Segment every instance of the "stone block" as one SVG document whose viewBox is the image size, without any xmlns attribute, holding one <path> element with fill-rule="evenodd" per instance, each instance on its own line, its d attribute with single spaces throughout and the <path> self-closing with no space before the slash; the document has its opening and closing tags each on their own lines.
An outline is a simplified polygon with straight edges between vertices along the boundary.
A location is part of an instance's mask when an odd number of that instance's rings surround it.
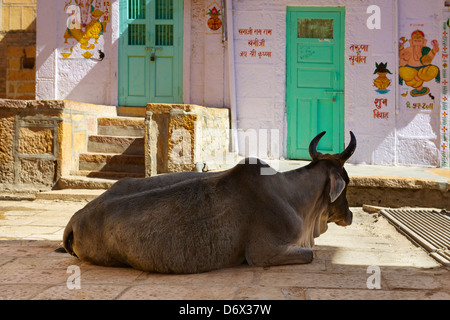
<svg viewBox="0 0 450 320">
<path fill-rule="evenodd" d="M 30 29 L 35 30 L 35 28 L 36 22 L 35 24 L 36 16 L 36 8 L 31 6 L 27 7 L 23 7 L 22 10 L 22 29 Z"/>
<path fill-rule="evenodd" d="M 23 56 L 24 55 L 24 51 L 22 47 L 13 46 L 9 46 L 6 53 L 7 57 L 14 58 L 19 58 Z"/>
<path fill-rule="evenodd" d="M 92 115 L 103 110 L 102 106 L 97 106 L 69 101 L 47 100 L 36 100 L 28 101 L 0 99 L 0 189 L 19 189 L 24 187 L 28 189 L 50 189 L 54 187 L 60 177 L 78 169 L 78 153 L 86 151 L 87 130 L 86 115 Z"/>
<path fill-rule="evenodd" d="M 20 57 L 10 57 L 8 61 L 8 65 L 9 69 L 20 69 L 21 64 L 20 63 Z"/>
<path fill-rule="evenodd" d="M 154 148 L 150 150 L 147 142 L 146 158 L 146 175 L 154 171 L 155 161 L 158 173 L 200 170 L 205 167 L 205 163 L 213 169 L 218 168 L 228 154 L 229 136 L 229 110 L 222 108 L 209 108 L 197 105 L 181 104 L 152 104 L 147 105 L 147 114 L 151 114 L 153 129 L 149 127 L 150 122 L 146 120 L 147 136 L 151 130 L 155 131 L 157 136 Z M 146 141 L 152 141 L 149 136 Z"/>
<path fill-rule="evenodd" d="M 7 77 L 9 81 L 28 81 L 35 80 L 35 71 L 32 69 L 26 69 L 22 70 L 10 70 L 8 71 L 8 75 Z"/>
<path fill-rule="evenodd" d="M 193 113 L 187 113 L 180 109 L 175 109 L 170 112 L 168 143 L 168 172 L 192 171 L 195 167 L 196 159 L 196 133 L 198 132 L 197 125 L 198 116 Z"/>
<path fill-rule="evenodd" d="M 56 160 L 46 159 L 35 159 L 21 158 L 19 166 L 20 170 L 18 179 L 20 184 L 39 186 L 41 185 L 51 187 L 55 184 L 55 175 L 57 167 L 57 163 Z"/>
<path fill-rule="evenodd" d="M 20 7 L 11 6 L 9 12 L 10 17 L 9 18 L 10 22 L 9 27 L 10 30 L 15 30 L 22 29 L 21 18 L 22 12 L 22 8 Z"/>
<path fill-rule="evenodd" d="M 35 93 L 35 84 L 34 82 L 30 82 L 28 83 L 22 83 L 17 86 L 17 93 Z"/>
<path fill-rule="evenodd" d="M 14 177 L 14 163 L 13 150 L 14 128 L 14 115 L 0 115 L 0 183 L 13 183 Z"/>
<path fill-rule="evenodd" d="M 152 176 L 158 173 L 157 161 L 158 147 L 158 126 L 156 122 L 153 118 L 153 113 L 147 110 L 145 117 L 144 156 L 145 154 L 145 176 Z"/>
<path fill-rule="evenodd" d="M 53 140 L 54 139 L 53 130 L 49 128 L 31 127 L 20 128 L 19 148 L 18 149 L 19 153 L 24 154 L 32 155 L 45 154 L 53 154 L 53 149 L 54 145 Z"/>
<path fill-rule="evenodd" d="M 9 29 L 9 22 L 10 18 L 9 15 L 9 7 L 7 7 L 3 6 L 1 9 L 1 22 L 2 30 L 4 31 L 8 31 Z"/>
</svg>

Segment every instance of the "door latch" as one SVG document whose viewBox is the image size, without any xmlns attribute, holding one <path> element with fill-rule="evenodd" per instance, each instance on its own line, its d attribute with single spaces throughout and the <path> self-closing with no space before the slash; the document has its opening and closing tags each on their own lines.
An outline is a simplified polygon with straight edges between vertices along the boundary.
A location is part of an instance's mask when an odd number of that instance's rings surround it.
<svg viewBox="0 0 450 320">
<path fill-rule="evenodd" d="M 161 51 L 164 49 L 160 47 L 150 46 L 145 48 L 146 51 L 151 51 L 150 57 L 150 61 L 153 62 L 155 61 L 156 57 L 156 56 L 155 52 L 157 51 Z"/>
<path fill-rule="evenodd" d="M 344 91 L 330 90 L 329 91 L 325 91 L 325 94 L 333 94 L 332 101 L 333 103 L 336 102 L 336 94 L 344 94 Z"/>
</svg>

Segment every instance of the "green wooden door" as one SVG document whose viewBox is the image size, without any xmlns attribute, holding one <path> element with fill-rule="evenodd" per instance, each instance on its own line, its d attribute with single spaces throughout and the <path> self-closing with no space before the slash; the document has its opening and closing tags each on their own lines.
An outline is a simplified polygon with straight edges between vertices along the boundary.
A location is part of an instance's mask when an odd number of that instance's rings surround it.
<svg viewBox="0 0 450 320">
<path fill-rule="evenodd" d="M 291 159 L 310 159 L 308 148 L 311 140 L 319 133 L 323 131 L 327 132 L 318 145 L 318 151 L 325 153 L 333 153 L 342 152 L 344 145 L 344 29 L 345 9 L 340 7 L 287 7 L 287 82 L 287 123 L 288 127 L 287 146 L 287 156 Z"/>
<path fill-rule="evenodd" d="M 149 102 L 172 103 L 182 103 L 182 76 L 183 0 L 120 0 L 119 79 L 119 104 L 123 106 L 145 106 Z"/>
</svg>

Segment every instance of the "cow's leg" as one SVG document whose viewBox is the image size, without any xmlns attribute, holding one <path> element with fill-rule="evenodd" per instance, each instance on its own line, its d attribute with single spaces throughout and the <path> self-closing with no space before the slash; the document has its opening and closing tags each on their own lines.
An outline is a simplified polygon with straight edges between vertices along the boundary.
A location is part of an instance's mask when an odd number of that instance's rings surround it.
<svg viewBox="0 0 450 320">
<path fill-rule="evenodd" d="M 277 255 L 271 257 L 268 261 L 269 265 L 276 265 L 297 264 L 302 264 L 311 263 L 313 259 L 313 253 L 311 249 L 307 248 L 302 248 L 298 246 L 294 245 L 285 246 L 285 250 L 283 250 Z"/>
<path fill-rule="evenodd" d="M 313 259 L 313 253 L 311 249 L 307 248 L 302 248 L 296 245 L 277 244 L 265 242 L 261 243 L 253 243 L 247 248 L 246 257 L 247 262 L 251 265 L 258 266 L 270 266 L 292 264 L 302 264 L 311 263 Z"/>
</svg>

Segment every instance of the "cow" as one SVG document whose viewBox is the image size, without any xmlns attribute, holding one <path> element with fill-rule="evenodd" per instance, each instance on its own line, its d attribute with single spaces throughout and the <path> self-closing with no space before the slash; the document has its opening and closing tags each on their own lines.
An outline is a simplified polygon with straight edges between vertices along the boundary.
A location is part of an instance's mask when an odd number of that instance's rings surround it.
<svg viewBox="0 0 450 320">
<path fill-rule="evenodd" d="M 66 251 L 84 261 L 98 265 L 118 267 L 131 267 L 148 272 L 184 274 L 205 272 L 247 263 L 252 266 L 268 267 L 277 265 L 310 263 L 313 259 L 314 239 L 327 230 L 327 224 L 333 222 L 341 226 L 352 224 L 352 215 L 346 199 L 346 191 L 349 180 L 344 165 L 356 148 L 356 138 L 350 131 L 351 141 L 341 154 L 323 154 L 317 151 L 317 144 L 326 132 L 322 132 L 311 141 L 309 149 L 312 160 L 308 165 L 286 172 L 260 173 L 271 168 L 259 159 L 247 159 L 229 170 L 209 173 L 191 172 L 175 173 L 146 178 L 129 178 L 118 181 L 107 191 L 74 214 L 64 230 L 63 244 Z"/>
</svg>

